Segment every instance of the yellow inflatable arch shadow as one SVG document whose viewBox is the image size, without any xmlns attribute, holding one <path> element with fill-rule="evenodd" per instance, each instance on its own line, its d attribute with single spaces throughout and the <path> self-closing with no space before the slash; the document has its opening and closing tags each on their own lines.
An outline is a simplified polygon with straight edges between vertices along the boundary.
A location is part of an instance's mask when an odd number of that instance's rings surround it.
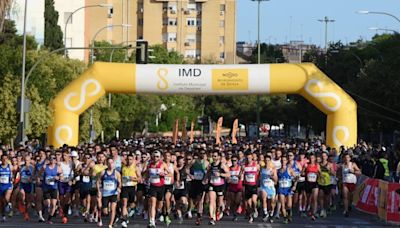
<svg viewBox="0 0 400 228">
<path fill-rule="evenodd" d="M 73 146 L 78 144 L 79 128 L 79 115 L 91 106 L 107 92 L 113 93 L 146 94 L 191 94 L 195 95 L 214 94 L 300 94 L 320 110 L 327 115 L 327 121 L 326 138 L 328 146 L 338 148 L 342 145 L 349 147 L 356 145 L 357 135 L 357 109 L 355 101 L 315 66 L 309 63 L 299 64 L 271 64 L 249 65 L 156 65 L 148 64 L 144 65 L 96 62 L 78 78 L 72 82 L 55 97 L 50 104 L 54 116 L 53 125 L 48 128 L 48 143 L 57 147 L 67 144 Z"/>
</svg>

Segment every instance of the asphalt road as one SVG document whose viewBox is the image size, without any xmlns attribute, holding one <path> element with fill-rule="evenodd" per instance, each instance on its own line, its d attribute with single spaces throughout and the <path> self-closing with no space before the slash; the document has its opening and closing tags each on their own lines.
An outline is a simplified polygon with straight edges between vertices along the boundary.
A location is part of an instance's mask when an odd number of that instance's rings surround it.
<svg viewBox="0 0 400 228">
<path fill-rule="evenodd" d="M 252 227 L 259 228 L 285 227 L 324 228 L 344 228 L 367 227 L 369 228 L 390 227 L 392 226 L 381 221 L 375 216 L 368 215 L 354 210 L 347 219 L 338 212 L 323 219 L 318 219 L 315 221 L 311 221 L 310 218 L 302 218 L 298 215 L 294 215 L 292 224 L 284 224 L 282 219 L 274 222 L 273 224 L 267 223 L 263 223 L 260 217 L 255 220 L 254 223 L 250 224 L 243 218 L 239 218 L 238 222 L 232 222 L 230 217 L 225 217 L 213 227 L 220 228 L 248 228 Z M 36 222 L 36 217 L 31 218 L 31 221 L 25 222 L 21 216 L 15 216 L 12 218 L 7 218 L 7 222 L 0 223 L 0 227 L 36 227 L 45 228 L 50 227 L 54 228 L 63 227 L 97 227 L 97 225 L 93 223 L 84 223 L 82 218 L 76 218 L 70 217 L 68 224 L 62 224 L 59 218 L 55 219 L 52 225 Z M 185 219 L 184 224 L 179 224 L 174 219 L 170 227 L 199 227 L 194 224 L 194 220 Z M 146 227 L 148 222 L 141 218 L 135 218 L 127 227 Z M 204 218 L 201 227 L 211 227 L 208 223 L 208 219 Z M 159 222 L 158 222 L 156 227 L 167 227 Z M 107 220 L 102 222 L 104 223 L 103 227 L 107 227 Z M 119 224 L 113 227 L 121 227 Z"/>
</svg>

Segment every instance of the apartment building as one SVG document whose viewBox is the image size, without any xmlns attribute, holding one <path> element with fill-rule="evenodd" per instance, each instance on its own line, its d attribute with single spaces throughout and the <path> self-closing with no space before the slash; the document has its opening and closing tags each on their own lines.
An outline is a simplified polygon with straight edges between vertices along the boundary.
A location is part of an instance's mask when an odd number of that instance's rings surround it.
<svg viewBox="0 0 400 228">
<path fill-rule="evenodd" d="M 186 59 L 193 62 L 197 60 L 210 61 L 215 61 L 225 63 L 235 63 L 236 43 L 236 0 L 86 0 L 86 5 L 101 4 L 112 4 L 113 8 L 110 12 L 105 12 L 107 9 L 100 7 L 89 8 L 85 9 L 85 44 L 88 46 L 96 33 L 101 29 L 108 25 L 114 25 L 97 34 L 96 40 L 105 40 L 114 44 L 125 43 L 134 43 L 134 41 L 143 39 L 148 41 L 150 45 L 157 44 L 162 44 L 169 50 L 174 50 L 184 55 Z M 130 25 L 128 27 L 119 25 Z"/>
</svg>

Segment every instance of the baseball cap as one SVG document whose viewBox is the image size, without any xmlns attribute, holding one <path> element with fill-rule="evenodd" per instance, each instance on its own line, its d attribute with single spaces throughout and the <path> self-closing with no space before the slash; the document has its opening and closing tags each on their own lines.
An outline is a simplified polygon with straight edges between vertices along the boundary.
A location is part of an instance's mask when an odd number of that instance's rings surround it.
<svg viewBox="0 0 400 228">
<path fill-rule="evenodd" d="M 72 157 L 78 157 L 78 155 L 77 151 L 72 151 L 70 155 Z"/>
</svg>

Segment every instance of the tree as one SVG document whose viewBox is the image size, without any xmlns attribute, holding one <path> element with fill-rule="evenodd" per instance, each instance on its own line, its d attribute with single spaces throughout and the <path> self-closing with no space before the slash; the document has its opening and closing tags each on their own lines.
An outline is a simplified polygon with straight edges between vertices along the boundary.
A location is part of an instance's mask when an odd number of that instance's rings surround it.
<svg viewBox="0 0 400 228">
<path fill-rule="evenodd" d="M 4 25 L 6 19 L 5 19 L 7 15 L 8 14 L 10 9 L 13 2 L 13 0 L 4 0 L 0 1 L 0 34 L 3 31 Z"/>
<path fill-rule="evenodd" d="M 57 24 L 59 15 L 54 6 L 54 0 L 45 0 L 45 9 L 44 13 L 45 23 L 44 46 L 50 50 L 50 51 L 64 47 L 63 40 L 63 34 L 60 26 Z"/>
</svg>

